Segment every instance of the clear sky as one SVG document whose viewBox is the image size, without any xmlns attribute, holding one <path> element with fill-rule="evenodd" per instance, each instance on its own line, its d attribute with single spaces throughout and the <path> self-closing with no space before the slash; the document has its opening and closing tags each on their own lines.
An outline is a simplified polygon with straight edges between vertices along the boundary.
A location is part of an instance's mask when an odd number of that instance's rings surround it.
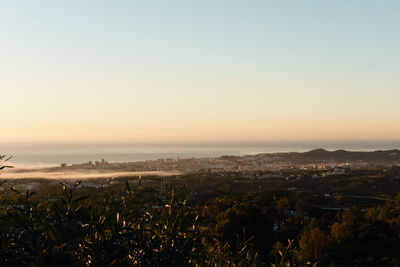
<svg viewBox="0 0 400 267">
<path fill-rule="evenodd" d="M 264 1 L 207 0 L 135 1 L 69 0 L 61 1 L 1 0 L 0 5 L 0 69 L 1 115 L 0 140 L 7 142 L 119 142 L 251 140 L 358 139 L 400 139 L 400 1 L 339 0 L 335 1 L 300 0 Z"/>
</svg>

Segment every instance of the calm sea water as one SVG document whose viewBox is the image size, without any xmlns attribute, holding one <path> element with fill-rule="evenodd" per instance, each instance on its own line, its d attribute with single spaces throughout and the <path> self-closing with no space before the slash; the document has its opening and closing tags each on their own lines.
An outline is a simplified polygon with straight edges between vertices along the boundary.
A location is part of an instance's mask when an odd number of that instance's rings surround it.
<svg viewBox="0 0 400 267">
<path fill-rule="evenodd" d="M 32 167 L 53 166 L 63 163 L 79 163 L 104 159 L 110 162 L 128 162 L 166 158 L 216 157 L 224 155 L 245 155 L 261 153 L 282 152 L 303 152 L 318 148 L 324 148 L 328 150 L 333 150 L 344 149 L 354 151 L 372 151 L 377 150 L 400 149 L 400 140 L 398 141 L 326 141 L 292 142 L 223 143 L 204 143 L 182 144 L 4 144 L 0 144 L 0 154 L 13 155 L 12 164 L 18 167 Z"/>
</svg>

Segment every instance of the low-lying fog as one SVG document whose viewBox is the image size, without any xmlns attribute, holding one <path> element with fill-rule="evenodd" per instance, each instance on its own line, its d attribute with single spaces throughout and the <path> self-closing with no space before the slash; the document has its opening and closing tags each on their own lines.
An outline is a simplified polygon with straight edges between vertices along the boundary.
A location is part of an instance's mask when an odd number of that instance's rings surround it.
<svg viewBox="0 0 400 267">
<path fill-rule="evenodd" d="M 175 171 L 152 171 L 130 172 L 109 172 L 103 171 L 99 172 L 93 171 L 61 171 L 49 172 L 31 169 L 31 170 L 22 171 L 8 170 L 0 173 L 0 179 L 22 179 L 33 178 L 56 179 L 80 179 L 107 178 L 129 177 L 136 176 L 151 176 L 149 175 L 164 176 L 178 175 L 182 173 Z"/>
</svg>

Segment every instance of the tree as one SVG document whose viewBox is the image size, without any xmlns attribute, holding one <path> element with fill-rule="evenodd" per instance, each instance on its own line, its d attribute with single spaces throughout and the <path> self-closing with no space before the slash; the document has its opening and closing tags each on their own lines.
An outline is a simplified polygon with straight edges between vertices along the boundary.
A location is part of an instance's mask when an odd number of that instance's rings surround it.
<svg viewBox="0 0 400 267">
<path fill-rule="evenodd" d="M 309 262 L 317 262 L 322 260 L 329 247 L 329 243 L 330 243 L 328 234 L 320 229 L 319 227 L 315 227 L 310 229 L 303 232 L 300 237 L 299 244 L 299 248 L 296 253 L 300 261 L 304 263 Z"/>
</svg>

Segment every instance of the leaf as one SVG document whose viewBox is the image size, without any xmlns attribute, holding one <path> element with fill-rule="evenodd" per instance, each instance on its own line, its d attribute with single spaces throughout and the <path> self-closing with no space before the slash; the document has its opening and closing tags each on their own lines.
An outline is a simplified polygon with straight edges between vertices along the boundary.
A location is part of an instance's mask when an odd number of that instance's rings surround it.
<svg viewBox="0 0 400 267">
<path fill-rule="evenodd" d="M 15 189 L 17 188 L 13 187 L 10 187 L 10 190 L 15 192 L 19 194 L 20 192 Z"/>
</svg>

